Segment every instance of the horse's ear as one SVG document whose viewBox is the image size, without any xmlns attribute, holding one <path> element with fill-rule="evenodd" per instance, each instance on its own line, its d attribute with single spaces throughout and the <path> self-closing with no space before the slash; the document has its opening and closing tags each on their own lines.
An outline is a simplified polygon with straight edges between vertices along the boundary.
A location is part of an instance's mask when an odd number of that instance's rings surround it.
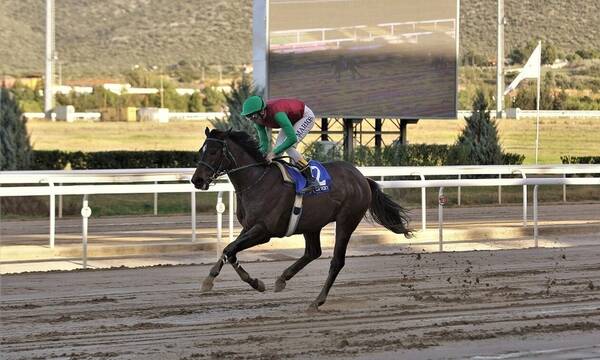
<svg viewBox="0 0 600 360">
<path fill-rule="evenodd" d="M 206 127 L 205 131 L 205 135 L 208 137 L 210 133 L 210 131 L 208 127 Z"/>
</svg>

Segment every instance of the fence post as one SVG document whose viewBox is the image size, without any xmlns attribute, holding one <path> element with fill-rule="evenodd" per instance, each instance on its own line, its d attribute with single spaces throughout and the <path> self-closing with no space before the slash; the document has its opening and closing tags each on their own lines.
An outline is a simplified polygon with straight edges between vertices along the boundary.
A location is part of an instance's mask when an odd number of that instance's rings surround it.
<svg viewBox="0 0 600 360">
<path fill-rule="evenodd" d="M 526 227 L 527 227 L 527 185 L 523 185 L 523 226 Z"/>
<path fill-rule="evenodd" d="M 234 201 L 235 193 L 232 189 L 229 192 L 229 242 L 230 244 L 233 240 L 234 217 Z"/>
<path fill-rule="evenodd" d="M 426 229 L 426 187 L 424 186 L 422 187 L 421 188 L 421 204 L 422 210 L 421 208 L 422 224 L 422 230 L 425 231 Z M 422 174 L 416 173 L 412 173 L 411 176 L 419 176 L 422 181 L 425 181 L 425 176 Z"/>
<path fill-rule="evenodd" d="M 439 236 L 438 241 L 439 239 L 439 252 L 443 251 L 443 207 L 447 202 L 447 198 L 444 194 L 444 187 L 440 187 L 439 189 L 438 200 L 438 220 Z"/>
<path fill-rule="evenodd" d="M 84 194 L 82 207 L 81 211 L 82 221 L 82 265 L 85 270 L 87 267 L 87 256 L 88 234 L 88 219 L 91 215 L 91 209 L 88 205 L 88 195 Z"/>
<path fill-rule="evenodd" d="M 527 228 L 527 185 L 523 185 L 523 226 Z M 527 175 L 522 171 L 517 169 L 513 171 L 513 174 L 517 172 L 521 174 L 522 178 L 526 180 L 527 179 Z"/>
<path fill-rule="evenodd" d="M 217 245 L 216 250 L 217 254 L 217 258 L 219 258 L 219 255 L 221 246 L 222 234 L 222 223 L 223 213 L 225 210 L 225 206 L 223 202 L 222 203 L 223 196 L 223 192 L 219 191 L 217 195 L 217 202 L 216 206 L 217 216 Z"/>
<path fill-rule="evenodd" d="M 538 185 L 534 185 L 533 198 L 533 206 L 534 228 L 534 236 L 535 248 L 538 248 Z"/>
<path fill-rule="evenodd" d="M 61 218 L 63 217 L 63 195 L 61 194 L 59 195 L 58 210 L 58 217 Z M 62 183 L 59 183 L 59 186 L 62 186 Z"/>
<path fill-rule="evenodd" d="M 500 184 L 498 187 L 498 204 L 501 205 L 502 203 L 502 187 Z M 502 177 L 502 174 L 499 174 L 499 179 L 503 178 Z"/>
<path fill-rule="evenodd" d="M 565 203 L 567 202 L 566 197 L 566 185 L 567 184 L 563 183 L 563 202 Z M 566 179 L 566 174 L 563 174 L 563 179 Z"/>
<path fill-rule="evenodd" d="M 192 190 L 191 195 L 191 213 L 192 233 L 192 242 L 196 242 L 196 192 Z"/>
<path fill-rule="evenodd" d="M 55 223 L 56 207 L 55 200 L 56 196 L 54 190 L 54 184 L 52 181 L 48 181 L 48 185 L 50 186 L 51 192 L 49 199 L 49 215 L 50 219 L 49 230 L 49 246 L 53 249 L 55 245 L 55 231 L 56 221 Z"/>
<path fill-rule="evenodd" d="M 158 212 L 158 208 L 157 204 L 158 198 L 158 193 L 154 193 L 154 212 L 154 216 L 157 216 Z M 154 184 L 156 185 L 159 183 L 156 181 L 154 181 Z"/>
<path fill-rule="evenodd" d="M 459 185 L 458 189 L 458 193 L 457 197 L 458 197 L 457 201 L 457 205 L 460 206 L 461 206 L 461 188 Z M 458 180 L 461 180 L 461 174 L 458 174 Z"/>
</svg>

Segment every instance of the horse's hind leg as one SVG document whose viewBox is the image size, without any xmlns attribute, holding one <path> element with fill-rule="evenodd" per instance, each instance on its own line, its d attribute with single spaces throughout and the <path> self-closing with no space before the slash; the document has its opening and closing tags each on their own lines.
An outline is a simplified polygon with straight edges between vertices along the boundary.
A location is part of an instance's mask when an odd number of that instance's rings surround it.
<svg viewBox="0 0 600 360">
<path fill-rule="evenodd" d="M 337 276 L 345 264 L 345 257 L 348 243 L 353 232 L 361 221 L 362 217 L 362 216 L 352 219 L 341 217 L 344 220 L 338 220 L 336 224 L 336 237 L 333 255 L 330 266 L 329 274 L 322 290 L 314 302 L 310 305 L 309 310 L 314 311 L 318 310 L 318 307 L 325 303 L 328 294 Z"/>
<path fill-rule="evenodd" d="M 317 231 L 304 234 L 305 240 L 305 252 L 302 257 L 284 271 L 280 277 L 276 280 L 274 292 L 282 291 L 286 285 L 286 281 L 288 281 L 308 264 L 314 260 L 321 256 L 320 233 L 321 229 Z"/>
</svg>

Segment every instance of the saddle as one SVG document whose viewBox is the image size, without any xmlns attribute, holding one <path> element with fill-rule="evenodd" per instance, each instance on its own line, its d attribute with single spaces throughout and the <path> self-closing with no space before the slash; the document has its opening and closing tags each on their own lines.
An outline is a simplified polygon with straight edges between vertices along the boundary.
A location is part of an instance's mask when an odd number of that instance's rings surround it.
<svg viewBox="0 0 600 360">
<path fill-rule="evenodd" d="M 320 186 L 316 189 L 308 193 L 304 193 L 303 190 L 306 185 L 306 178 L 302 175 L 298 169 L 281 160 L 272 161 L 279 169 L 283 179 L 284 183 L 294 184 L 295 190 L 295 198 L 287 230 L 285 236 L 291 236 L 295 231 L 302 213 L 303 199 L 304 195 L 311 196 L 316 196 L 330 191 L 331 187 L 331 177 L 323 165 L 315 160 L 310 160 L 309 164 L 314 177 L 318 181 Z"/>
</svg>

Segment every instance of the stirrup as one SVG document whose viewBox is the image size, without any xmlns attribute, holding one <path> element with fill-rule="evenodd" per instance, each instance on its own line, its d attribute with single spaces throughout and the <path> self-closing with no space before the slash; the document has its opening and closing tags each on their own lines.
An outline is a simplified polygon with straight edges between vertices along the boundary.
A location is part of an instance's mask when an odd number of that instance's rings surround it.
<svg viewBox="0 0 600 360">
<path fill-rule="evenodd" d="M 305 176 L 306 182 L 306 184 L 302 190 L 303 193 L 309 193 L 309 192 L 317 190 L 321 185 L 315 178 L 311 176 L 310 178 L 306 178 Z"/>
<path fill-rule="evenodd" d="M 312 175 L 310 167 L 310 165 L 306 165 L 306 166 L 300 169 L 301 174 L 303 175 L 306 180 L 306 182 L 305 186 L 302 190 L 303 193 L 307 193 L 318 189 L 320 185 Z"/>
<path fill-rule="evenodd" d="M 320 185 L 313 177 L 311 180 L 306 179 L 306 184 L 304 188 L 302 190 L 303 193 L 307 193 L 319 189 Z"/>
</svg>

